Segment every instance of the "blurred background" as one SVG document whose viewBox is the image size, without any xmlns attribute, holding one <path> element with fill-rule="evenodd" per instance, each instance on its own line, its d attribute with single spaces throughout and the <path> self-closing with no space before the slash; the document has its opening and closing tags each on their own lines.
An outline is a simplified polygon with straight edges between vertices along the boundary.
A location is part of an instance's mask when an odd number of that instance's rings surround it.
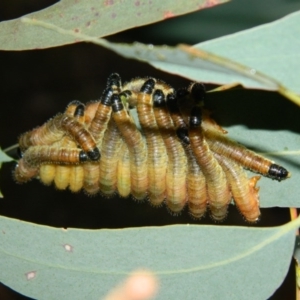
<svg viewBox="0 0 300 300">
<path fill-rule="evenodd" d="M 160 78 L 178 88 L 189 84 L 185 79 L 161 72 L 144 63 L 125 59 L 107 50 L 92 44 L 79 43 L 72 45 L 42 50 L 11 52 L 0 51 L 0 61 L 1 65 L 0 82 L 1 107 L 0 112 L 0 144 L 3 149 L 16 143 L 19 135 L 24 132 L 40 125 L 59 112 L 63 112 L 69 102 L 76 99 L 85 102 L 98 99 L 102 92 L 108 75 L 113 72 L 118 72 L 125 81 L 137 76 L 152 76 Z M 59 227 L 94 228 L 116 228 L 187 223 L 199 223 L 190 218 L 187 211 L 176 217 L 169 214 L 165 207 L 154 208 L 147 203 L 139 204 L 130 199 L 111 198 L 107 199 L 100 196 L 90 197 L 82 192 L 74 194 L 68 191 L 58 191 L 53 187 L 47 187 L 35 180 L 23 185 L 17 185 L 11 177 L 14 163 L 4 164 L 0 173 L 0 187 L 4 196 L 0 201 L 0 214 L 6 216 L 36 223 Z M 275 20 L 300 9 L 300 0 L 237 0 L 209 9 L 167 20 L 156 24 L 133 29 L 108 37 L 109 41 L 130 43 L 137 41 L 144 43 L 175 45 L 179 43 L 194 44 L 236 32 Z M 241 123 L 250 128 L 288 128 L 300 132 L 299 125 L 280 119 L 280 113 L 283 109 L 290 116 L 297 114 L 296 106 L 275 93 L 241 89 L 210 96 L 209 106 L 218 116 L 218 111 L 226 111 L 226 116 L 217 120 L 223 127 Z M 41 0 L 0 0 L 0 21 L 10 20 L 47 7 L 59 1 Z M 272 208 L 262 210 L 263 217 L 259 224 L 252 226 L 275 226 L 289 221 L 289 209 Z M 270 299 L 295 299 L 295 281 L 294 266 L 292 262 L 287 279 Z M 233 206 L 223 225 L 245 225 L 244 220 Z M 20 295 L 0 284 L 0 299 L 31 299 Z M 214 224 L 208 216 L 200 220 L 201 224 Z M 263 119 L 257 120 L 257 111 L 263 111 Z M 243 98 L 243 104 L 238 100 Z"/>
</svg>

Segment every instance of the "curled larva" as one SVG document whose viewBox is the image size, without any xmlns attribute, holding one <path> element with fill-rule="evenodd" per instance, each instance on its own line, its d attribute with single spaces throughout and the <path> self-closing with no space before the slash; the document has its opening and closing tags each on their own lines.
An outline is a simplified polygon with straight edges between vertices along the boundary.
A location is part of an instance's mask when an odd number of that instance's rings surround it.
<svg viewBox="0 0 300 300">
<path fill-rule="evenodd" d="M 168 159 L 164 144 L 158 128 L 153 110 L 152 94 L 155 86 L 155 79 L 148 79 L 141 88 L 141 89 L 137 97 L 137 111 L 140 124 L 147 143 L 148 161 L 148 178 L 149 182 L 148 195 L 150 202 L 154 205 L 160 205 L 164 200 L 166 196 L 166 172 Z"/>
<path fill-rule="evenodd" d="M 100 172 L 99 181 L 99 186 L 100 190 L 105 196 L 109 196 L 113 195 L 116 191 L 117 187 L 117 170 L 120 151 L 122 144 L 122 140 L 118 129 L 113 119 L 111 119 L 108 124 L 107 129 L 104 134 L 102 146 L 101 151 L 102 158 L 99 163 Z"/>
<path fill-rule="evenodd" d="M 153 94 L 153 103 L 154 107 L 153 109 L 157 124 L 165 145 L 168 157 L 168 161 L 166 177 L 166 203 L 171 211 L 177 213 L 181 211 L 185 205 L 187 200 L 186 173 L 187 160 L 182 145 L 177 138 L 175 129 L 167 109 L 164 94 L 162 90 L 155 90 Z"/>
<path fill-rule="evenodd" d="M 146 144 L 140 132 L 137 128 L 134 122 L 126 110 L 125 110 L 120 98 L 119 95 L 113 95 L 111 100 L 112 102 L 113 118 L 116 123 L 119 130 L 122 136 L 128 147 L 130 155 L 131 187 L 131 195 L 138 200 L 142 200 L 146 197 L 148 188 L 148 180 L 147 159 L 147 155 Z"/>
<path fill-rule="evenodd" d="M 190 121 L 189 136 L 191 147 L 205 177 L 206 181 L 208 196 L 208 201 L 211 214 L 212 218 L 218 221 L 222 220 L 226 217 L 227 211 L 227 207 L 231 200 L 231 196 L 226 176 L 222 168 L 211 152 L 207 143 L 204 137 L 201 127 L 201 110 L 199 107 L 195 106 L 192 111 Z"/>
<path fill-rule="evenodd" d="M 259 201 L 259 188 L 256 187 L 256 183 L 260 178 L 260 176 L 255 176 L 249 179 L 246 174 L 242 167 L 230 159 L 225 159 L 220 155 L 215 153 L 214 155 L 222 167 L 226 175 L 228 183 L 229 183 L 231 192 L 236 205 L 240 211 L 247 221 L 252 222 L 257 222 L 260 216 Z"/>
</svg>

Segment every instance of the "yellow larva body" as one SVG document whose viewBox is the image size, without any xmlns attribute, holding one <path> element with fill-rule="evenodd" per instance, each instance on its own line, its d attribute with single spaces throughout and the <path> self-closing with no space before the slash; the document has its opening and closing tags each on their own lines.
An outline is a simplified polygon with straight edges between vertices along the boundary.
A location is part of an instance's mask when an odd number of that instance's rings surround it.
<svg viewBox="0 0 300 300">
<path fill-rule="evenodd" d="M 152 78 L 135 78 L 122 86 L 119 74 L 112 74 L 108 79 L 106 88 L 99 101 L 90 102 L 85 106 L 78 101 L 72 101 L 63 114 L 58 114 L 43 125 L 20 136 L 19 143 L 22 156 L 19 161 L 14 173 L 17 182 L 25 182 L 33 178 L 38 178 L 47 185 L 54 183 L 59 190 L 69 188 L 73 193 L 83 189 L 89 194 L 101 193 L 106 196 L 113 196 L 117 191 L 122 198 L 131 195 L 139 201 L 148 198 L 152 205 L 158 206 L 165 202 L 171 212 L 179 214 L 186 205 L 191 215 L 199 220 L 209 208 L 213 220 L 220 221 L 226 217 L 228 205 L 233 197 L 238 208 L 247 221 L 256 222 L 260 215 L 257 183 L 259 176 L 248 179 L 243 167 L 279 181 L 290 177 L 290 173 L 282 167 L 227 138 L 225 130 L 209 117 L 209 113 L 202 107 L 206 89 L 201 84 L 193 83 L 186 89 L 175 90 L 165 82 Z M 131 118 L 132 108 L 136 109 L 138 119 Z"/>
<path fill-rule="evenodd" d="M 149 183 L 148 196 L 151 202 L 154 206 L 159 205 L 163 202 L 166 197 L 166 173 L 168 158 L 164 143 L 159 131 L 155 118 L 153 107 L 152 98 L 151 94 L 145 93 L 140 93 L 138 97 L 137 108 L 139 119 L 146 141 L 147 145 L 148 165 L 148 177 Z"/>
<path fill-rule="evenodd" d="M 130 173 L 131 175 L 130 168 L 130 156 L 129 152 L 128 147 L 125 143 L 123 143 L 121 148 L 120 155 L 120 159 L 118 160 L 117 175 L 117 189 L 120 196 L 125 198 L 129 196 L 131 192 L 131 178 Z"/>
<path fill-rule="evenodd" d="M 142 200 L 146 198 L 148 187 L 148 181 L 147 158 L 146 144 L 141 134 L 137 129 L 135 124 L 132 118 L 128 114 L 124 107 L 119 110 L 115 110 L 112 115 L 122 136 L 128 147 L 130 155 L 131 187 L 131 193 L 136 200 Z M 116 100 L 117 105 L 121 105 L 120 100 Z"/>
</svg>

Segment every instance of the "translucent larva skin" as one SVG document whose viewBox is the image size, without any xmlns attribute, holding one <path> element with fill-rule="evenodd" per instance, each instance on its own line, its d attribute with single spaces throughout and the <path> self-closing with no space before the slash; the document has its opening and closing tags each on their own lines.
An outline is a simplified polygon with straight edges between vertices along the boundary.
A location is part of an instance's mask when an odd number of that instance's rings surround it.
<svg viewBox="0 0 300 300">
<path fill-rule="evenodd" d="M 168 159 L 164 144 L 157 125 L 153 111 L 152 94 L 155 83 L 154 79 L 150 79 L 144 83 L 138 96 L 137 107 L 138 118 L 146 140 L 148 152 L 148 175 L 149 183 L 148 196 L 152 205 L 160 205 L 164 200 L 166 196 L 166 172 Z"/>
<path fill-rule="evenodd" d="M 206 180 L 209 206 L 212 218 L 217 221 L 221 221 L 226 217 L 227 213 L 227 208 L 229 203 L 231 199 L 231 196 L 225 173 L 222 168 L 217 161 L 210 150 L 208 145 L 204 137 L 201 127 L 201 110 L 199 107 L 195 107 L 192 111 L 190 121 L 189 136 L 191 147 L 193 151 L 197 161 L 201 168 Z"/>
<path fill-rule="evenodd" d="M 130 155 L 131 187 L 131 192 L 134 198 L 138 200 L 142 200 L 146 197 L 148 188 L 148 181 L 147 158 L 147 151 L 146 144 L 140 132 L 137 128 L 131 117 L 130 117 L 122 104 L 119 95 L 113 95 L 112 98 L 113 119 L 114 119 L 121 134 L 128 147 Z"/>
<path fill-rule="evenodd" d="M 69 184 L 69 189 L 73 192 L 75 193 L 80 191 L 83 187 L 84 172 L 83 165 L 76 165 L 74 166 L 69 166 L 71 170 L 69 179 L 70 177 Z"/>
<path fill-rule="evenodd" d="M 177 138 L 174 126 L 167 110 L 164 94 L 161 90 L 156 90 L 153 95 L 154 113 L 157 123 L 165 145 L 168 157 L 168 162 L 166 178 L 167 194 L 166 202 L 169 208 L 172 212 L 177 213 L 181 211 L 185 205 L 187 200 L 186 173 L 187 160 L 182 145 Z"/>
<path fill-rule="evenodd" d="M 107 129 L 104 135 L 101 151 L 102 157 L 100 161 L 100 171 L 99 184 L 100 190 L 104 195 L 109 196 L 113 195 L 116 191 L 117 185 L 117 171 L 118 161 L 120 153 L 120 148 L 122 144 L 122 140 L 118 129 L 114 121 L 112 119 L 108 125 Z"/>
<path fill-rule="evenodd" d="M 57 189 L 62 190 L 66 189 L 69 185 L 70 181 L 70 176 L 71 170 L 70 166 L 64 165 L 59 165 L 59 163 L 56 167 L 55 175 L 54 180 L 55 185 Z M 62 140 L 60 147 L 64 147 L 64 148 L 68 149 L 69 147 L 76 148 L 76 145 L 74 141 L 70 140 L 69 139 L 68 137 L 64 137 Z"/>
<path fill-rule="evenodd" d="M 126 145 L 123 141 L 120 154 L 120 159 L 118 160 L 117 175 L 117 186 L 118 192 L 120 196 L 125 198 L 129 196 L 131 192 L 131 186 L 130 165 L 130 156 L 127 144 Z"/>
<path fill-rule="evenodd" d="M 259 188 L 256 187 L 256 183 L 260 178 L 260 176 L 255 176 L 249 179 L 246 174 L 242 167 L 233 161 L 228 159 L 224 159 L 221 155 L 215 154 L 215 156 L 222 167 L 225 173 L 230 186 L 231 192 L 236 205 L 240 211 L 247 221 L 252 222 L 257 222 L 260 216 L 259 201 Z"/>
<path fill-rule="evenodd" d="M 51 185 L 54 180 L 57 166 L 52 164 L 45 164 L 40 166 L 39 175 L 41 183 L 42 182 L 46 185 Z"/>
<path fill-rule="evenodd" d="M 83 170 L 84 174 L 83 183 L 83 187 L 86 192 L 91 195 L 97 194 L 98 193 L 100 189 L 99 185 L 100 173 L 99 162 L 90 162 L 83 164 Z"/>
</svg>

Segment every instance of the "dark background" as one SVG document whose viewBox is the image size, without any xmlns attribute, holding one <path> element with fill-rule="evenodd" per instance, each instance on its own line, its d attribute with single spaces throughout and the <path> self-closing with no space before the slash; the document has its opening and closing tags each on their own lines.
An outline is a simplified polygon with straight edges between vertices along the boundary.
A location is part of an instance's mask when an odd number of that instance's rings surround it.
<svg viewBox="0 0 300 300">
<path fill-rule="evenodd" d="M 15 144 L 19 135 L 25 131 L 43 123 L 58 112 L 62 112 L 71 100 L 77 99 L 83 102 L 94 99 L 98 99 L 102 92 L 108 75 L 113 72 L 118 72 L 125 82 L 133 77 L 151 75 L 162 79 L 175 86 L 187 85 L 187 80 L 160 72 L 146 64 L 124 59 L 109 51 L 95 45 L 82 43 L 50 49 L 15 52 L 0 51 L 1 72 L 0 77 L 1 104 L 0 113 L 0 144 L 2 148 Z M 0 174 L 0 185 L 4 198 L 0 200 L 0 214 L 7 216 L 37 223 L 60 227 L 95 228 L 116 228 L 185 223 L 200 223 L 191 219 L 186 210 L 178 217 L 171 216 L 164 207 L 157 209 L 146 203 L 138 204 L 130 199 L 107 199 L 100 196 L 90 197 L 81 192 L 76 194 L 66 191 L 58 191 L 51 187 L 45 187 L 36 180 L 23 185 L 17 185 L 13 180 L 11 174 L 14 164 L 4 164 Z M 205 10 L 156 24 L 127 31 L 108 38 L 116 42 L 129 42 L 137 41 L 146 43 L 175 45 L 179 43 L 193 44 L 227 34 L 245 29 L 277 19 L 289 13 L 300 9 L 300 2 L 296 0 L 238 0 L 209 10 Z M 211 96 L 209 105 L 213 111 L 223 110 L 228 113 L 218 121 L 223 125 L 243 124 L 250 128 L 287 128 L 300 132 L 300 127 L 281 118 L 282 111 L 290 115 L 297 113 L 296 106 L 274 93 L 255 91 L 236 90 Z M 16 18 L 28 13 L 39 10 L 57 2 L 48 0 L 8 1 L 0 0 L 0 21 Z M 289 210 L 274 208 L 262 210 L 262 219 L 257 226 L 273 226 L 283 224 L 289 220 Z M 270 299 L 295 299 L 295 281 L 294 266 L 292 262 L 288 276 L 282 286 Z M 247 225 L 235 208 L 231 207 L 228 217 L 223 224 L 230 225 Z M 16 293 L 0 284 L 0 299 L 29 299 Z M 203 224 L 215 224 L 208 216 L 199 221 Z M 257 119 L 257 111 L 262 111 L 262 116 Z M 276 104 L 270 108 L 269 101 Z M 243 98 L 243 104 L 238 100 Z"/>
</svg>

